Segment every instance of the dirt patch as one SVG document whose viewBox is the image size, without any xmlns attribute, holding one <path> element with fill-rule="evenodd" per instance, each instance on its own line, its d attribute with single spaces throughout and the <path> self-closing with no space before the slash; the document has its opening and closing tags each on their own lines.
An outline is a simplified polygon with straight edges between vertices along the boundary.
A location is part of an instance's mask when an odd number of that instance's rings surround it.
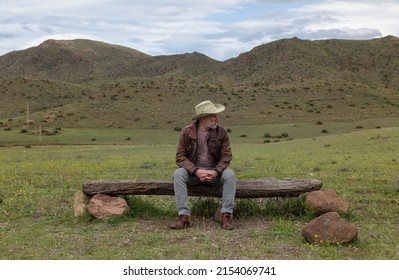
<svg viewBox="0 0 399 280">
<path fill-rule="evenodd" d="M 263 217 L 252 217 L 250 218 L 245 218 L 235 219 L 233 223 L 237 226 L 235 230 L 250 230 L 271 229 L 271 220 L 267 218 Z M 139 219 L 135 220 L 136 229 L 141 229 L 144 231 L 158 231 L 171 230 L 168 226 L 176 221 L 177 217 L 170 219 L 155 219 L 149 220 Z M 217 231 L 221 230 L 220 223 L 216 222 L 212 218 L 196 217 L 190 217 L 191 229 L 201 231 Z"/>
</svg>

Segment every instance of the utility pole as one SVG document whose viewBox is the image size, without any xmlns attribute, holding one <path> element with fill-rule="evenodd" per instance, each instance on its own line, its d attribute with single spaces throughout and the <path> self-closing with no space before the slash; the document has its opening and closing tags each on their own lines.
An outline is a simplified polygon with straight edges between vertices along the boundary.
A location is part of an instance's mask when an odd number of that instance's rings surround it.
<svg viewBox="0 0 399 280">
<path fill-rule="evenodd" d="M 25 124 L 28 129 L 29 127 L 29 125 L 34 123 L 34 121 L 30 119 L 30 109 L 29 102 L 27 102 L 27 109 L 26 120 Z"/>
<path fill-rule="evenodd" d="M 42 140 L 42 127 L 40 123 L 39 128 L 39 142 L 41 146 Z"/>
<path fill-rule="evenodd" d="M 27 102 L 27 115 L 25 124 L 28 128 L 29 126 L 30 119 L 29 112 L 29 102 Z"/>
</svg>

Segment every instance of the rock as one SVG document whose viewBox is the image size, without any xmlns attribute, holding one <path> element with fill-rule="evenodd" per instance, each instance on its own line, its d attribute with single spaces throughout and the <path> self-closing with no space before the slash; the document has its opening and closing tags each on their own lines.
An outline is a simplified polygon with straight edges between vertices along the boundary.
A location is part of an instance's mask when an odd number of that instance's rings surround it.
<svg viewBox="0 0 399 280">
<path fill-rule="evenodd" d="M 305 205 L 321 213 L 333 212 L 344 213 L 348 213 L 348 209 L 349 203 L 344 200 L 338 196 L 334 190 L 322 190 L 318 191 L 313 191 L 307 194 L 305 201 Z"/>
<path fill-rule="evenodd" d="M 308 242 L 320 244 L 345 244 L 353 242 L 357 237 L 357 229 L 354 224 L 348 222 L 341 218 L 337 212 L 329 212 L 322 215 L 311 221 L 305 225 L 302 231 L 302 235 Z"/>
<path fill-rule="evenodd" d="M 96 194 L 91 198 L 87 207 L 88 212 L 93 216 L 100 219 L 106 219 L 115 216 L 119 216 L 123 215 L 129 211 L 129 207 L 125 199 L 118 197 L 113 197 L 108 195 L 100 194 Z"/>
<path fill-rule="evenodd" d="M 89 199 L 86 194 L 85 194 L 81 191 L 79 191 L 75 193 L 74 200 L 74 216 L 77 217 L 84 215 L 87 211 L 87 205 L 89 201 Z"/>
</svg>

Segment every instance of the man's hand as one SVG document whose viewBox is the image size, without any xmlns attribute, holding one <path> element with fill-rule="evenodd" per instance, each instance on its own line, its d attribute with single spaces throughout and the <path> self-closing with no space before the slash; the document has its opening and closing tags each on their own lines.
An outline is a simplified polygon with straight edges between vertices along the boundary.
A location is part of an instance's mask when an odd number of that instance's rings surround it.
<svg viewBox="0 0 399 280">
<path fill-rule="evenodd" d="M 197 169 L 195 172 L 195 175 L 199 178 L 201 182 L 208 182 L 212 181 L 218 176 L 218 172 L 214 170 Z"/>
</svg>

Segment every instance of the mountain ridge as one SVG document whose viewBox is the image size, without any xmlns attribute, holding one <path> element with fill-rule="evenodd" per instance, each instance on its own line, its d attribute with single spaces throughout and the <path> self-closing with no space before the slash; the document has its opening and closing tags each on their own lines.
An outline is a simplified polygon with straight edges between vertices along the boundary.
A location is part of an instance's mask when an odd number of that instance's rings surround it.
<svg viewBox="0 0 399 280">
<path fill-rule="evenodd" d="M 303 121 L 333 121 L 372 117 L 399 116 L 399 38 L 392 36 L 382 38 L 367 40 L 341 40 L 333 39 L 312 41 L 296 38 L 284 39 L 261 45 L 236 57 L 220 62 L 198 52 L 171 55 L 153 56 L 126 47 L 88 40 L 48 40 L 36 47 L 9 53 L 0 57 L 0 119 L 3 127 L 22 127 L 24 122 L 28 102 L 32 117 L 45 126 L 76 127 L 180 127 L 192 114 L 194 105 L 205 99 L 210 99 L 226 105 L 226 122 L 232 125 Z"/>
</svg>

